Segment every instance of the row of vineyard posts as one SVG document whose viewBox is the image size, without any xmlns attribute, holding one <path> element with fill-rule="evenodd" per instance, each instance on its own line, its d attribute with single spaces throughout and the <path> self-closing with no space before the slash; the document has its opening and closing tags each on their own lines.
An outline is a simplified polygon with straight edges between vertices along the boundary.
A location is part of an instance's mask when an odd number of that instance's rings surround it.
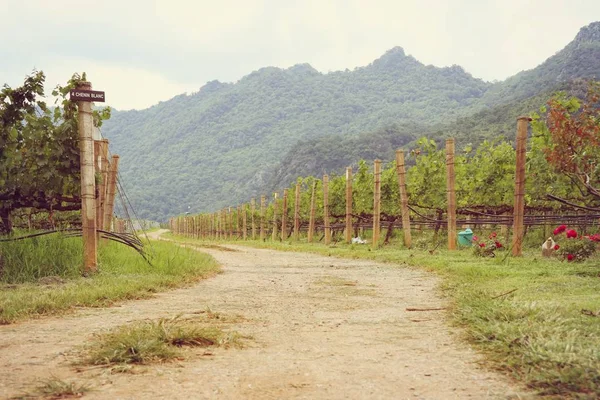
<svg viewBox="0 0 600 400">
<path fill-rule="evenodd" d="M 286 240 L 291 236 L 295 240 L 299 240 L 301 228 L 307 228 L 307 239 L 309 243 L 314 241 L 317 228 L 315 216 L 316 212 L 315 192 L 317 185 L 314 181 L 310 195 L 310 205 L 308 227 L 301 225 L 301 200 L 301 185 L 296 183 L 294 197 L 293 226 L 288 229 L 288 190 L 283 190 L 283 199 L 279 199 L 278 193 L 274 193 L 272 215 L 268 216 L 266 196 L 262 195 L 260 199 L 260 207 L 257 211 L 256 199 L 252 198 L 250 204 L 244 204 L 237 207 L 229 207 L 214 213 L 170 218 L 169 226 L 174 234 L 206 239 L 259 239 L 264 242 L 270 232 L 271 241 Z M 345 224 L 332 225 L 329 207 L 329 176 L 324 174 L 322 182 L 323 199 L 322 206 L 323 224 L 319 226 L 325 245 L 331 244 L 333 230 L 342 230 L 345 243 L 351 243 L 353 235 L 360 229 L 367 227 L 372 228 L 372 246 L 375 250 L 380 244 L 381 218 L 380 211 L 381 197 L 381 160 L 374 160 L 373 203 L 372 224 L 367 225 L 361 222 L 361 217 L 353 214 L 352 194 L 353 190 L 352 167 L 346 168 L 345 213 Z M 529 117 L 518 117 L 517 122 L 515 191 L 512 218 L 505 218 L 505 225 L 512 225 L 512 255 L 521 256 L 524 232 L 525 160 Z M 457 221 L 454 162 L 455 150 L 455 139 L 446 139 L 447 224 L 448 240 L 447 245 L 449 250 L 455 250 L 457 245 L 457 222 L 465 223 L 469 221 Z M 410 209 L 406 186 L 406 173 L 403 149 L 397 149 L 396 154 L 396 168 L 404 245 L 409 249 L 412 245 Z"/>
</svg>

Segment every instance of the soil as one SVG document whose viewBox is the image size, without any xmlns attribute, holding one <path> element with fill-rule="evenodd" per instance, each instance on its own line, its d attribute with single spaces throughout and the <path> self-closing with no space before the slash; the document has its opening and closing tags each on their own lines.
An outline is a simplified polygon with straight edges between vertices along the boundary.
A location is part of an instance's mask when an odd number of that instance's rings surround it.
<svg viewBox="0 0 600 400">
<path fill-rule="evenodd" d="M 0 327 L 0 397 L 7 398 L 27 392 L 37 381 L 51 376 L 92 386 L 94 390 L 83 397 L 87 399 L 451 399 L 496 399 L 521 398 L 518 387 L 506 378 L 481 367 L 482 358 L 460 339 L 461 331 L 448 325 L 446 303 L 436 289 L 439 282 L 433 275 L 417 270 L 367 261 L 346 260 L 302 253 L 282 252 L 228 245 L 198 249 L 213 256 L 225 268 L 223 273 L 190 287 L 159 294 L 151 299 L 127 302 L 115 307 L 99 309 L 83 308 L 67 316 L 45 318 Z M 126 373 L 116 373 L 105 368 L 74 366 L 82 347 L 94 339 L 95 335 L 132 321 L 201 313 L 207 309 L 227 315 L 243 315 L 231 328 L 253 337 L 245 348 L 216 349 L 191 351 L 185 360 L 136 368 Z M 406 311 L 407 308 L 440 309 L 428 311 Z"/>
</svg>

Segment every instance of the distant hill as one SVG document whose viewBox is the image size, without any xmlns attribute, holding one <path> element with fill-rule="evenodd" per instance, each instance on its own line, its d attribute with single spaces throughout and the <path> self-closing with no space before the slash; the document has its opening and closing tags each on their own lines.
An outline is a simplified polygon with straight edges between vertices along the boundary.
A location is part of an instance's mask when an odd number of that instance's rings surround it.
<svg viewBox="0 0 600 400">
<path fill-rule="evenodd" d="M 114 112 L 111 120 L 104 123 L 103 134 L 111 140 L 111 151 L 122 156 L 121 171 L 130 198 L 142 218 L 160 220 L 185 211 L 210 211 L 244 201 L 291 182 L 298 175 L 333 172 L 360 158 L 389 158 L 396 146 L 406 145 L 423 133 L 444 136 L 449 132 L 465 132 L 474 143 L 497 134 L 497 129 L 514 130 L 514 113 L 526 112 L 530 104 L 534 109 L 545 101 L 544 96 L 565 81 L 600 76 L 600 23 L 594 23 L 582 29 L 573 42 L 535 69 L 519 73 L 503 82 L 492 84 L 473 77 L 458 66 L 443 68 L 424 65 L 398 47 L 392 49 L 366 67 L 323 74 L 304 63 L 287 69 L 269 67 L 253 72 L 235 83 L 209 82 L 193 95 L 181 95 L 141 111 Z"/>
</svg>

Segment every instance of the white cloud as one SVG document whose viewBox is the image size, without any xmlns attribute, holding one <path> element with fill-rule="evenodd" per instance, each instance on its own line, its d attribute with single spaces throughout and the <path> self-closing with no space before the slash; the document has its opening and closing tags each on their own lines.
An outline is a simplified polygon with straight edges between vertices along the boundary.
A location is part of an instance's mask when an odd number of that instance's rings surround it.
<svg viewBox="0 0 600 400">
<path fill-rule="evenodd" d="M 74 0 L 0 0 L 0 15 L 4 16 L 0 29 L 0 65 L 1 83 L 18 84 L 33 66 L 55 73 L 61 82 L 75 70 L 88 69 L 95 72 L 94 85 L 112 86 L 106 97 L 120 108 L 140 108 L 170 97 L 184 90 L 196 90 L 209 80 L 235 81 L 256 69 L 266 66 L 288 67 L 294 64 L 307 62 L 324 72 L 366 65 L 394 46 L 401 46 L 422 63 L 439 66 L 460 65 L 475 76 L 488 80 L 503 79 L 524 69 L 533 68 L 566 45 L 582 27 L 600 16 L 600 1 L 588 0 L 422 0 L 195 0 L 102 0 L 83 8 Z M 131 87 L 139 84 L 138 95 L 129 95 L 122 84 Z"/>
<path fill-rule="evenodd" d="M 64 85 L 75 72 L 81 73 L 86 71 L 87 79 L 92 82 L 93 89 L 106 92 L 106 105 L 122 110 L 131 109 L 143 109 L 162 101 L 183 93 L 197 91 L 198 87 L 176 83 L 154 72 L 136 68 L 113 64 L 99 63 L 90 60 L 73 58 L 67 58 L 51 65 L 43 71 L 46 73 L 46 88 L 48 94 L 58 84 Z"/>
</svg>

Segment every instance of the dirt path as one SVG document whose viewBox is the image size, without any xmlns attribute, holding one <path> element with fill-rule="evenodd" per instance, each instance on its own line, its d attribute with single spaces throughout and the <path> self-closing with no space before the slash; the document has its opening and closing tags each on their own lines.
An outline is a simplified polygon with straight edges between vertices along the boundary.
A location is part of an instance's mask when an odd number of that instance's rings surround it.
<svg viewBox="0 0 600 400">
<path fill-rule="evenodd" d="M 45 319 L 0 327 L 0 394 L 4 399 L 23 392 L 23 387 L 35 379 L 53 374 L 59 378 L 91 383 L 97 389 L 84 397 L 91 399 L 363 399 L 505 399 L 515 391 L 507 381 L 477 367 L 478 356 L 453 336 L 444 320 L 444 311 L 406 312 L 405 307 L 439 307 L 445 304 L 435 293 L 436 279 L 422 272 L 365 261 L 344 260 L 300 253 L 288 253 L 235 246 L 227 246 L 235 251 L 203 248 L 224 266 L 224 273 L 191 287 L 157 295 L 154 299 L 126 303 L 119 307 L 103 309 L 84 309 L 71 316 Z M 70 364 L 78 347 L 90 340 L 93 334 L 139 319 L 166 317 L 203 310 L 208 307 L 217 312 L 241 314 L 249 320 L 234 326 L 239 332 L 252 335 L 255 341 L 246 349 L 215 349 L 210 356 L 200 356 L 186 361 L 147 367 L 134 374 L 111 374 L 99 368 L 77 372 Z"/>
</svg>

